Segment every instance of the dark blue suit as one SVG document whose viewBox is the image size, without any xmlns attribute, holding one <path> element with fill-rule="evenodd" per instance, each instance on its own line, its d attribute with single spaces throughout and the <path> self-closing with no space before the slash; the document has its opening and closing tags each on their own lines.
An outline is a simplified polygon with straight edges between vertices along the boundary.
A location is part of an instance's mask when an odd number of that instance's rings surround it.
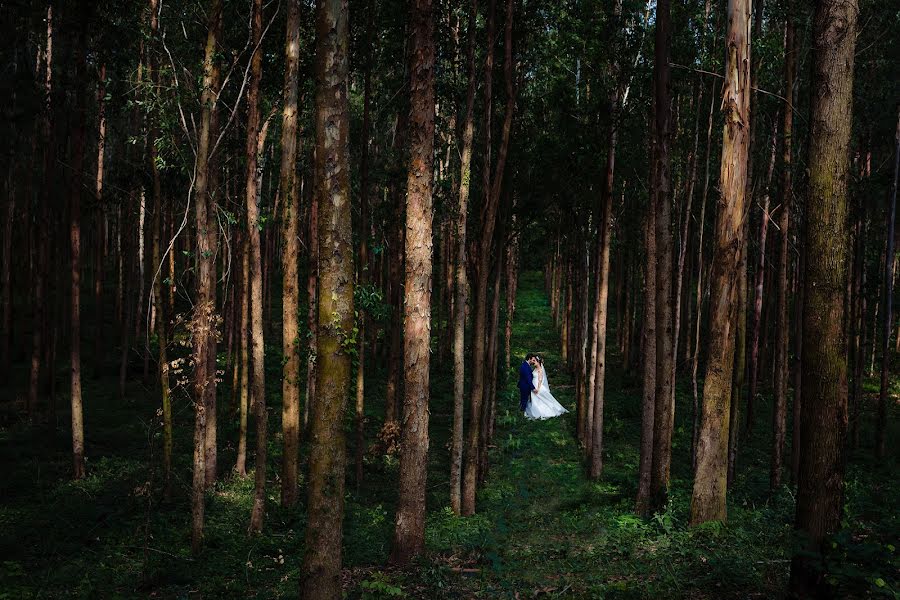
<svg viewBox="0 0 900 600">
<path fill-rule="evenodd" d="M 524 361 L 520 365 L 518 386 L 520 391 L 520 411 L 524 411 L 530 398 L 530 394 L 534 390 L 533 383 L 533 376 L 531 367 L 528 362 Z"/>
</svg>

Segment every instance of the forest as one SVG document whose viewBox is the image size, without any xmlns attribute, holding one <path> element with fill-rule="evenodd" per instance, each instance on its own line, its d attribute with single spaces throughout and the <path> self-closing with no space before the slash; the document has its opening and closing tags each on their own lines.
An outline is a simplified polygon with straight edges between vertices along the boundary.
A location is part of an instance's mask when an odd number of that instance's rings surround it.
<svg viewBox="0 0 900 600">
<path fill-rule="evenodd" d="M 900 598 L 900 307 L 892 291 L 897 278 L 896 196 L 900 166 L 900 4 L 892 0 L 107 0 L 0 0 L 2 196 L 0 210 L 0 598 L 290 598 L 319 599 L 592 598 L 603 599 Z M 545 421 L 523 415 L 515 378 L 533 353 L 565 414 Z"/>
</svg>

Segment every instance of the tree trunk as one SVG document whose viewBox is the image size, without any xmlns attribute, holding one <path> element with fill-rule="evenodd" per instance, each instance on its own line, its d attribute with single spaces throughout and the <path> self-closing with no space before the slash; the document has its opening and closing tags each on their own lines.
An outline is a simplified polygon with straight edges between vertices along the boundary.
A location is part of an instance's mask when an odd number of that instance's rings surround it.
<svg viewBox="0 0 900 600">
<path fill-rule="evenodd" d="M 887 398 L 889 383 L 890 349 L 890 340 L 892 324 L 892 294 L 895 258 L 894 253 L 895 221 L 898 180 L 898 171 L 900 171 L 900 114 L 898 114 L 898 121 L 895 139 L 895 156 L 894 175 L 888 212 L 886 235 L 886 255 L 884 275 L 884 283 L 885 293 L 884 297 L 881 377 L 879 398 L 877 407 L 876 436 L 875 444 L 876 456 L 879 460 L 884 458 L 886 453 L 887 407 Z"/>
<path fill-rule="evenodd" d="M 608 136 L 605 181 L 601 197 L 600 218 L 598 225 L 599 246 L 597 270 L 597 338 L 596 371 L 591 441 L 589 449 L 589 476 L 593 479 L 599 479 L 603 468 L 603 427 L 606 360 L 608 306 L 610 271 L 610 257 L 613 211 L 613 198 L 615 163 L 618 129 L 620 89 L 618 84 L 619 66 L 615 57 L 610 64 L 609 71 L 613 86 L 609 99 L 610 127 Z M 614 28 L 612 35 L 614 46 L 619 37 L 619 25 L 622 9 L 622 0 L 614 2 L 612 24 Z"/>
<path fill-rule="evenodd" d="M 168 323 L 167 314 L 162 291 L 162 267 L 163 263 L 162 244 L 162 217 L 164 209 L 162 200 L 161 181 L 157 160 L 158 156 L 156 141 L 159 136 L 158 116 L 154 113 L 150 113 L 148 127 L 149 137 L 147 141 L 148 159 L 148 166 L 152 175 L 153 199 L 152 263 L 153 279 L 152 291 L 156 317 L 155 321 L 158 346 L 158 355 L 163 425 L 163 446 L 164 496 L 167 500 L 171 495 L 171 485 L 173 434 L 172 406 L 170 396 L 169 364 L 167 359 L 168 341 L 167 327 Z M 149 0 L 151 43 L 155 45 L 158 34 L 158 0 Z M 150 51 L 148 63 L 149 72 L 148 78 L 154 85 L 158 85 L 159 75 L 154 53 Z M 101 170 L 98 164 L 98 197 L 100 192 Z"/>
<path fill-rule="evenodd" d="M 324 250 L 319 256 L 319 275 L 322 292 L 318 301 L 317 396 L 311 407 L 308 518 L 305 540 L 305 553 L 301 576 L 301 596 L 310 600 L 339 598 L 341 594 L 342 525 L 344 508 L 345 438 L 343 421 L 349 393 L 351 372 L 351 356 L 346 345 L 354 324 L 353 269 L 349 166 L 348 37 L 348 0 L 318 0 L 316 10 L 316 31 L 315 74 L 317 84 L 315 106 L 316 143 L 315 164 L 316 199 L 322 212 L 319 221 L 319 240 Z"/>
<path fill-rule="evenodd" d="M 704 386 L 701 425 L 697 450 L 697 463 L 691 503 L 691 523 L 695 525 L 712 520 L 725 520 L 728 460 L 729 418 L 735 347 L 732 331 L 736 325 L 739 287 L 738 271 L 743 265 L 742 234 L 747 174 L 748 132 L 750 81 L 749 0 L 729 0 L 726 41 L 726 73 L 723 103 L 725 118 L 720 176 L 722 196 L 716 222 L 716 236 L 711 278 L 709 349 Z"/>
<path fill-rule="evenodd" d="M 80 304 L 81 282 L 81 199 L 83 183 L 83 168 L 85 148 L 86 106 L 84 90 L 76 89 L 75 96 L 75 127 L 72 151 L 70 189 L 70 218 L 71 300 L 71 331 L 70 349 L 71 373 L 71 415 L 73 458 L 73 478 L 78 479 L 85 478 L 84 436 L 81 373 L 81 327 Z M 76 82 L 80 87 L 86 78 L 86 55 L 88 47 L 86 24 L 81 22 L 74 52 Z M 88 17 L 83 13 L 80 18 L 84 22 Z M 52 363 L 47 365 L 52 369 Z"/>
<path fill-rule="evenodd" d="M 299 198 L 296 175 L 298 90 L 300 27 L 300 0 L 288 0 L 285 48 L 286 67 L 283 93 L 284 103 L 282 114 L 280 189 L 285 198 L 283 215 L 284 241 L 282 248 L 283 282 L 282 330 L 283 368 L 282 397 L 282 428 L 284 443 L 281 474 L 281 504 L 288 509 L 296 504 L 298 492 L 297 468 L 300 434 L 300 365 L 298 261 L 299 247 Z"/>
<path fill-rule="evenodd" d="M 451 445 L 450 490 L 451 508 L 455 514 L 460 514 L 462 505 L 462 476 L 465 376 L 465 339 L 466 307 L 468 299 L 468 286 L 466 265 L 467 215 L 471 173 L 471 162 L 474 131 L 474 102 L 476 85 L 475 56 L 475 43 L 477 8 L 477 0 L 472 0 L 468 24 L 468 47 L 467 52 L 468 78 L 465 115 L 463 123 L 460 175 L 456 229 L 455 294 L 453 324 L 454 399 L 453 410 L 453 427 Z"/>
<path fill-rule="evenodd" d="M 394 222 L 389 225 L 393 249 L 390 253 L 389 275 L 392 311 L 391 322 L 391 337 L 388 361 L 388 374 L 385 404 L 385 425 L 396 423 L 398 410 L 398 397 L 402 392 L 403 334 L 403 304 L 404 300 L 402 286 L 404 258 L 405 221 L 403 217 L 405 210 L 405 195 L 400 181 L 391 181 L 390 195 L 394 204 L 395 215 Z M 401 110 L 397 117 L 396 128 L 394 136 L 394 150 L 400 154 L 406 146 L 408 112 Z"/>
<path fill-rule="evenodd" d="M 656 254 L 656 382 L 652 465 L 651 472 L 651 501 L 653 508 L 660 509 L 666 504 L 670 481 L 671 445 L 674 422 L 674 363 L 673 319 L 672 310 L 672 282 L 673 260 L 672 256 L 670 150 L 671 124 L 670 80 L 671 34 L 670 0 L 657 0 L 654 75 L 654 161 L 651 193 L 655 196 L 656 218 L 655 228 Z"/>
<path fill-rule="evenodd" d="M 472 365 L 484 365 L 486 356 L 487 304 L 490 269 L 490 256 L 513 118 L 515 99 L 513 92 L 512 38 L 513 0 L 507 0 L 505 40 L 505 66 L 507 98 L 497 163 L 492 178 L 491 173 L 490 157 L 493 48 L 495 25 L 495 0 L 491 0 L 489 6 L 488 29 L 488 50 L 485 62 L 485 162 L 483 175 L 485 200 L 481 213 L 482 232 L 477 255 L 475 259 L 477 277 L 475 301 L 476 312 L 473 329 L 474 335 L 472 355 Z M 470 515 L 475 513 L 475 495 L 478 478 L 479 452 L 485 451 L 479 444 L 482 406 L 486 388 L 483 368 L 475 368 L 472 381 L 470 423 L 464 469 L 462 515 Z"/>
<path fill-rule="evenodd" d="M 105 224 L 103 197 L 106 133 L 106 115 L 105 108 L 106 86 L 106 63 L 101 63 L 97 93 L 98 126 L 97 135 L 97 159 L 95 184 L 96 216 L 96 242 L 94 277 L 94 295 L 95 323 L 93 356 L 95 365 L 95 374 L 101 361 L 103 347 L 103 325 L 105 313 L 103 303 L 104 248 Z M 153 8 L 151 4 L 151 13 Z"/>
<path fill-rule="evenodd" d="M 247 101 L 248 106 L 246 152 L 247 167 L 246 174 L 246 201 L 250 262 L 250 321 L 252 381 L 251 385 L 252 405 L 255 409 L 256 427 L 255 489 L 249 528 L 250 533 L 261 533 L 265 512 L 266 456 L 267 444 L 267 416 L 265 392 L 262 265 L 259 209 L 261 169 L 259 165 L 260 145 L 260 122 L 259 91 L 262 72 L 262 51 L 259 47 L 262 35 L 262 0 L 254 0 L 252 7 L 252 43 L 255 50 L 252 55 Z"/>
<path fill-rule="evenodd" d="M 811 100 L 808 196 L 807 200 L 806 259 L 803 318 L 803 365 L 802 384 L 804 396 L 815 400 L 801 405 L 801 451 L 797 499 L 796 526 L 802 543 L 796 548 L 791 567 L 790 589 L 796 596 L 805 597 L 824 594 L 824 576 L 820 560 L 825 537 L 840 527 L 844 465 L 844 446 L 847 424 L 847 386 L 846 341 L 842 333 L 848 245 L 847 218 L 848 152 L 851 129 L 853 74 L 858 8 L 855 0 L 824 0 L 816 4 L 813 20 L 814 51 L 811 89 L 821 90 Z"/>
<path fill-rule="evenodd" d="M 657 373 L 656 358 L 656 265 L 655 202 L 652 193 L 645 215 L 644 230 L 645 244 L 644 285 L 642 339 L 642 402 L 642 412 L 638 488 L 635 512 L 642 517 L 648 515 L 651 509 L 651 479 L 654 449 L 655 394 Z"/>
<path fill-rule="evenodd" d="M 359 254 L 357 270 L 357 285 L 365 287 L 368 283 L 369 273 L 368 240 L 369 234 L 369 147 L 370 127 L 372 39 L 375 8 L 370 0 L 367 4 L 366 43 L 366 52 L 364 82 L 364 101 L 362 131 L 362 142 L 360 174 L 360 201 Z M 367 320 L 364 306 L 360 306 L 358 312 L 356 393 L 355 414 L 355 480 L 357 492 L 361 486 L 363 475 L 363 456 L 365 449 L 365 399 L 366 343 Z"/>
<path fill-rule="evenodd" d="M 753 329 L 749 361 L 749 388 L 747 405 L 746 424 L 747 439 L 752 437 L 754 422 L 753 406 L 756 398 L 760 364 L 760 336 L 762 329 L 766 326 L 767 320 L 762 320 L 762 314 L 766 268 L 766 247 L 769 219 L 770 197 L 769 193 L 777 149 L 777 125 L 773 128 L 772 137 L 771 152 L 761 211 L 760 235 L 759 240 L 759 254 L 754 291 L 753 322 Z M 739 402 L 739 392 L 734 401 Z"/>
<path fill-rule="evenodd" d="M 396 564 L 406 565 L 424 551 L 426 478 L 429 441 L 428 429 L 432 262 L 432 186 L 434 131 L 434 50 L 431 0 L 416 0 L 410 7 L 411 48 L 410 57 L 410 89 L 411 95 L 408 133 L 410 142 L 406 208 L 404 345 L 404 398 L 402 420 L 398 507 L 391 559 Z"/>
<path fill-rule="evenodd" d="M 794 38 L 794 26 L 793 17 L 789 15 L 786 22 L 785 42 L 784 93 L 785 101 L 783 123 L 781 208 L 778 221 L 781 239 L 778 270 L 778 278 L 774 394 L 773 423 L 773 447 L 770 482 L 770 488 L 774 490 L 781 485 L 781 481 L 787 422 L 787 408 L 789 332 L 790 323 L 788 317 L 788 273 L 790 258 L 789 229 L 792 194 L 793 88 L 796 52 Z"/>
<path fill-rule="evenodd" d="M 197 296 L 192 319 L 195 419 L 192 494 L 192 551 L 198 555 L 202 546 L 207 471 L 206 458 L 206 425 L 210 402 L 215 392 L 215 373 L 210 373 L 208 368 L 209 362 L 210 338 L 214 336 L 215 289 L 214 284 L 215 275 L 211 243 L 212 234 L 209 230 L 209 161 L 211 146 L 211 126 L 216 99 L 214 83 L 218 78 L 216 72 L 217 34 L 222 11 L 222 0 L 210 0 L 207 37 L 203 65 L 203 83 L 201 97 L 201 117 L 196 164 L 195 201 L 196 236 L 198 269 L 197 282 Z"/>
<path fill-rule="evenodd" d="M 698 225 L 697 275 L 696 296 L 696 320 L 694 336 L 695 341 L 692 359 L 692 389 L 693 393 L 691 458 L 692 470 L 696 468 L 696 454 L 700 423 L 700 411 L 699 394 L 697 378 L 699 364 L 703 298 L 704 294 L 703 282 L 704 264 L 704 243 L 705 220 L 710 174 L 710 156 L 712 139 L 713 119 L 716 96 L 714 92 L 715 84 L 710 88 L 710 106 L 708 115 L 706 144 L 704 186 L 702 194 L 700 219 Z"/>
<path fill-rule="evenodd" d="M 307 363 L 306 398 L 304 405 L 303 425 L 307 433 L 309 432 L 309 419 L 311 412 L 311 408 L 316 398 L 318 331 L 318 315 L 317 311 L 318 299 L 318 273 L 319 263 L 318 214 L 319 206 L 314 193 L 310 203 L 308 228 L 309 240 L 307 290 L 308 309 L 307 320 L 309 332 L 309 349 Z"/>
<path fill-rule="evenodd" d="M 240 340 L 240 370 L 241 374 L 239 400 L 239 435 L 235 471 L 238 478 L 247 476 L 246 465 L 249 401 L 250 373 L 249 346 L 250 312 L 250 265 L 249 238 L 245 235 L 242 240 L 241 257 L 241 307 Z"/>
</svg>

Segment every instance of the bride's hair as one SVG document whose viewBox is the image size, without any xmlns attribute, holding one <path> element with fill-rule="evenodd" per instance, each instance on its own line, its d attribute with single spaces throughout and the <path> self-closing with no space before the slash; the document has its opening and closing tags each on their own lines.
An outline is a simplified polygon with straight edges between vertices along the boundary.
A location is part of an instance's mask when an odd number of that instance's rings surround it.
<svg viewBox="0 0 900 600">
<path fill-rule="evenodd" d="M 535 358 L 536 360 L 540 366 L 543 366 L 543 360 L 541 357 L 536 355 Z"/>
</svg>

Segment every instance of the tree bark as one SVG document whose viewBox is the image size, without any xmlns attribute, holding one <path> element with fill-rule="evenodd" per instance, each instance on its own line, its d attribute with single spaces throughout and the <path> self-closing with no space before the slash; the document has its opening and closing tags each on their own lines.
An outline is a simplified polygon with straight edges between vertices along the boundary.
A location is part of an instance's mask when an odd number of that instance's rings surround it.
<svg viewBox="0 0 900 600">
<path fill-rule="evenodd" d="M 168 345 L 167 314 L 162 291 L 163 254 L 162 247 L 162 217 L 164 209 L 162 198 L 161 181 L 158 165 L 158 155 L 156 141 L 160 134 L 157 115 L 151 112 L 148 117 L 148 166 L 152 175 L 153 197 L 152 266 L 153 273 L 152 288 L 158 349 L 159 372 L 163 423 L 163 462 L 164 496 L 167 500 L 171 495 L 171 483 L 173 440 L 173 422 L 170 392 L 169 365 L 167 355 Z M 150 0 L 150 43 L 155 44 L 158 34 L 158 0 Z M 159 75 L 154 52 L 150 51 L 148 63 L 148 78 L 154 85 L 158 85 Z M 98 196 L 100 192 L 101 172 L 98 164 Z M 98 155 L 98 163 L 102 160 Z"/>
<path fill-rule="evenodd" d="M 784 93 L 785 101 L 783 121 L 781 208 L 778 220 L 778 226 L 781 238 L 778 269 L 778 278 L 774 392 L 773 427 L 773 447 L 770 482 L 770 486 L 773 490 L 781 485 L 787 422 L 787 408 L 789 331 L 790 323 L 788 317 L 788 273 L 790 258 L 789 229 L 792 194 L 793 88 L 796 52 L 794 38 L 794 24 L 792 15 L 788 15 L 785 27 L 785 40 Z"/>
<path fill-rule="evenodd" d="M 848 154 L 852 117 L 852 90 L 858 8 L 855 0 L 824 0 L 816 4 L 813 20 L 814 55 L 811 87 L 820 91 L 811 98 L 810 141 L 808 164 L 809 179 L 807 200 L 806 261 L 804 293 L 802 383 L 804 396 L 815 400 L 801 405 L 801 452 L 797 498 L 796 527 L 803 541 L 796 549 L 791 568 L 790 590 L 799 597 L 824 594 L 824 575 L 819 562 L 825 537 L 840 527 L 847 420 L 847 384 L 846 341 L 842 333 L 848 250 Z"/>
<path fill-rule="evenodd" d="M 642 334 L 642 412 L 638 488 L 635 511 L 640 516 L 647 516 L 651 509 L 651 484 L 654 447 L 655 396 L 657 371 L 656 360 L 656 267 L 655 202 L 652 193 L 645 215 L 644 229 L 645 247 L 643 317 Z"/>
<path fill-rule="evenodd" d="M 73 478 L 78 479 L 85 478 L 84 433 L 81 374 L 81 325 L 80 306 L 81 284 L 81 202 L 85 146 L 86 111 L 85 90 L 75 89 L 75 125 L 71 165 L 70 194 L 70 218 L 71 300 L 70 326 L 71 330 L 70 350 L 71 386 L 71 414 L 73 461 Z M 86 78 L 86 55 L 88 48 L 86 25 L 87 16 L 82 13 L 74 54 L 76 83 L 80 87 Z"/>
<path fill-rule="evenodd" d="M 898 121 L 895 139 L 895 154 L 894 175 L 888 212 L 887 225 L 886 255 L 884 277 L 885 296 L 884 294 L 882 355 L 880 390 L 877 408 L 875 449 L 877 459 L 884 459 L 886 452 L 887 408 L 887 398 L 889 383 L 890 351 L 890 340 L 892 324 L 892 304 L 893 298 L 892 291 L 893 285 L 895 253 L 894 246 L 896 203 L 898 180 L 898 171 L 900 171 L 900 114 L 898 114 Z"/>
<path fill-rule="evenodd" d="M 490 0 L 488 27 L 488 51 L 485 62 L 485 148 L 484 185 L 485 201 L 481 213 L 482 230 L 480 242 L 475 260 L 477 277 L 475 303 L 474 335 L 472 356 L 474 365 L 484 365 L 486 352 L 487 312 L 487 303 L 490 269 L 490 255 L 513 119 L 515 100 L 513 89 L 512 41 L 513 0 L 507 0 L 505 39 L 505 68 L 507 97 L 500 145 L 497 156 L 497 164 L 491 177 L 490 149 L 493 49 L 495 22 L 495 0 Z M 475 368 L 473 375 L 471 394 L 471 417 L 464 468 L 462 514 L 470 515 L 475 513 L 475 495 L 478 478 L 479 452 L 484 451 L 479 444 L 480 421 L 485 391 L 484 369 Z"/>
<path fill-rule="evenodd" d="M 349 394 L 351 371 L 350 349 L 348 345 L 354 322 L 353 269 L 349 167 L 348 34 L 348 0 L 318 0 L 316 7 L 316 49 L 315 56 L 316 94 L 315 107 L 316 142 L 315 163 L 316 200 L 321 211 L 319 222 L 319 278 L 322 292 L 318 300 L 317 397 L 311 408 L 308 517 L 304 562 L 301 572 L 301 596 L 310 600 L 339 598 L 341 594 L 342 523 L 344 508 L 345 440 L 343 420 Z"/>
<path fill-rule="evenodd" d="M 211 397 L 215 394 L 215 373 L 209 373 L 209 362 L 210 338 L 214 336 L 215 289 L 214 284 L 215 275 L 211 243 L 212 234 L 209 230 L 209 161 L 211 146 L 211 126 L 216 99 L 214 83 L 218 78 L 216 74 L 217 31 L 222 11 L 222 0 L 210 0 L 207 35 L 203 66 L 203 80 L 201 96 L 201 117 L 196 164 L 195 200 L 196 240 L 197 247 L 196 258 L 198 263 L 197 296 L 192 319 L 195 418 L 192 493 L 192 551 L 198 555 L 202 546 L 207 469 L 206 460 L 206 426 Z"/>
<path fill-rule="evenodd" d="M 661 509 L 667 502 L 670 481 L 671 445 L 674 422 L 674 355 L 672 297 L 672 275 L 673 267 L 671 217 L 671 186 L 670 163 L 671 111 L 670 66 L 672 36 L 671 35 L 670 0 L 657 0 L 654 75 L 654 176 L 651 192 L 655 197 L 656 219 L 655 225 L 656 255 L 656 379 L 652 469 L 651 474 L 651 502 L 654 509 Z"/>
<path fill-rule="evenodd" d="M 733 335 L 737 317 L 738 271 L 743 265 L 742 233 L 747 176 L 748 131 L 750 84 L 750 0 L 729 0 L 727 16 L 725 87 L 723 93 L 723 108 L 725 116 L 720 182 L 722 193 L 716 224 L 715 252 L 713 258 L 711 280 L 709 351 L 704 385 L 701 426 L 697 450 L 697 463 L 691 503 L 691 524 L 695 525 L 712 520 L 726 520 L 729 420 L 735 347 Z"/>
<path fill-rule="evenodd" d="M 362 131 L 362 142 L 360 174 L 360 240 L 357 273 L 357 285 L 367 286 L 369 275 L 368 239 L 369 235 L 369 153 L 371 90 L 371 63 L 374 10 L 373 1 L 368 1 L 367 5 L 366 42 L 366 52 L 364 82 L 364 101 Z M 365 391 L 366 339 L 367 321 L 364 307 L 359 307 L 358 312 L 356 394 L 355 417 L 355 469 L 356 489 L 360 488 L 363 476 L 363 456 L 365 448 Z"/>
<path fill-rule="evenodd" d="M 404 398 L 402 420 L 398 507 L 391 559 L 396 564 L 406 565 L 424 551 L 425 504 L 428 450 L 430 337 L 431 328 L 432 234 L 432 183 L 435 109 L 434 104 L 434 50 L 431 0 L 415 0 L 410 7 L 411 48 L 410 57 L 410 111 L 408 131 L 410 145 L 408 169 L 406 211 L 404 345 Z"/>
<path fill-rule="evenodd" d="M 466 233 L 468 204 L 470 187 L 472 150 L 474 134 L 474 103 L 477 78 L 475 67 L 475 43 L 477 8 L 477 0 L 472 0 L 468 24 L 468 42 L 467 53 L 468 77 L 465 114 L 463 124 L 459 188 L 456 229 L 455 292 L 453 324 L 454 399 L 453 410 L 453 425 L 451 445 L 450 488 L 451 508 L 455 514 L 460 514 L 462 505 L 462 467 L 464 432 L 465 354 L 465 331 L 468 290 L 466 254 L 467 237 Z"/>
<path fill-rule="evenodd" d="M 285 76 L 283 94 L 281 150 L 280 189 L 285 198 L 283 215 L 284 241 L 282 248 L 283 282 L 282 329 L 282 347 L 284 360 L 282 390 L 282 428 L 284 443 L 281 474 L 281 504 L 288 509 L 296 504 L 298 492 L 297 466 L 300 436 L 300 364 L 298 263 L 299 247 L 299 198 L 296 173 L 299 58 L 300 32 L 300 0 L 288 0 L 285 51 Z"/>
<path fill-rule="evenodd" d="M 244 235 L 241 245 L 241 298 L 240 351 L 240 369 L 239 418 L 239 433 L 235 472 L 238 477 L 243 477 L 247 475 L 246 467 L 249 399 L 250 375 L 249 342 L 250 318 L 250 266 L 249 237 Z"/>
<path fill-rule="evenodd" d="M 251 20 L 251 37 L 254 50 L 251 57 L 250 77 L 247 98 L 248 109 L 246 151 L 247 168 L 246 173 L 246 201 L 250 262 L 250 335 L 252 380 L 251 385 L 252 405 L 255 411 L 256 425 L 255 489 L 249 527 L 250 533 L 261 533 L 265 514 L 266 457 L 267 445 L 267 415 L 265 393 L 262 264 L 260 237 L 259 205 L 261 169 L 259 165 L 260 145 L 260 122 L 259 91 L 262 72 L 262 50 L 260 46 L 262 34 L 262 0 L 253 0 Z"/>
</svg>

